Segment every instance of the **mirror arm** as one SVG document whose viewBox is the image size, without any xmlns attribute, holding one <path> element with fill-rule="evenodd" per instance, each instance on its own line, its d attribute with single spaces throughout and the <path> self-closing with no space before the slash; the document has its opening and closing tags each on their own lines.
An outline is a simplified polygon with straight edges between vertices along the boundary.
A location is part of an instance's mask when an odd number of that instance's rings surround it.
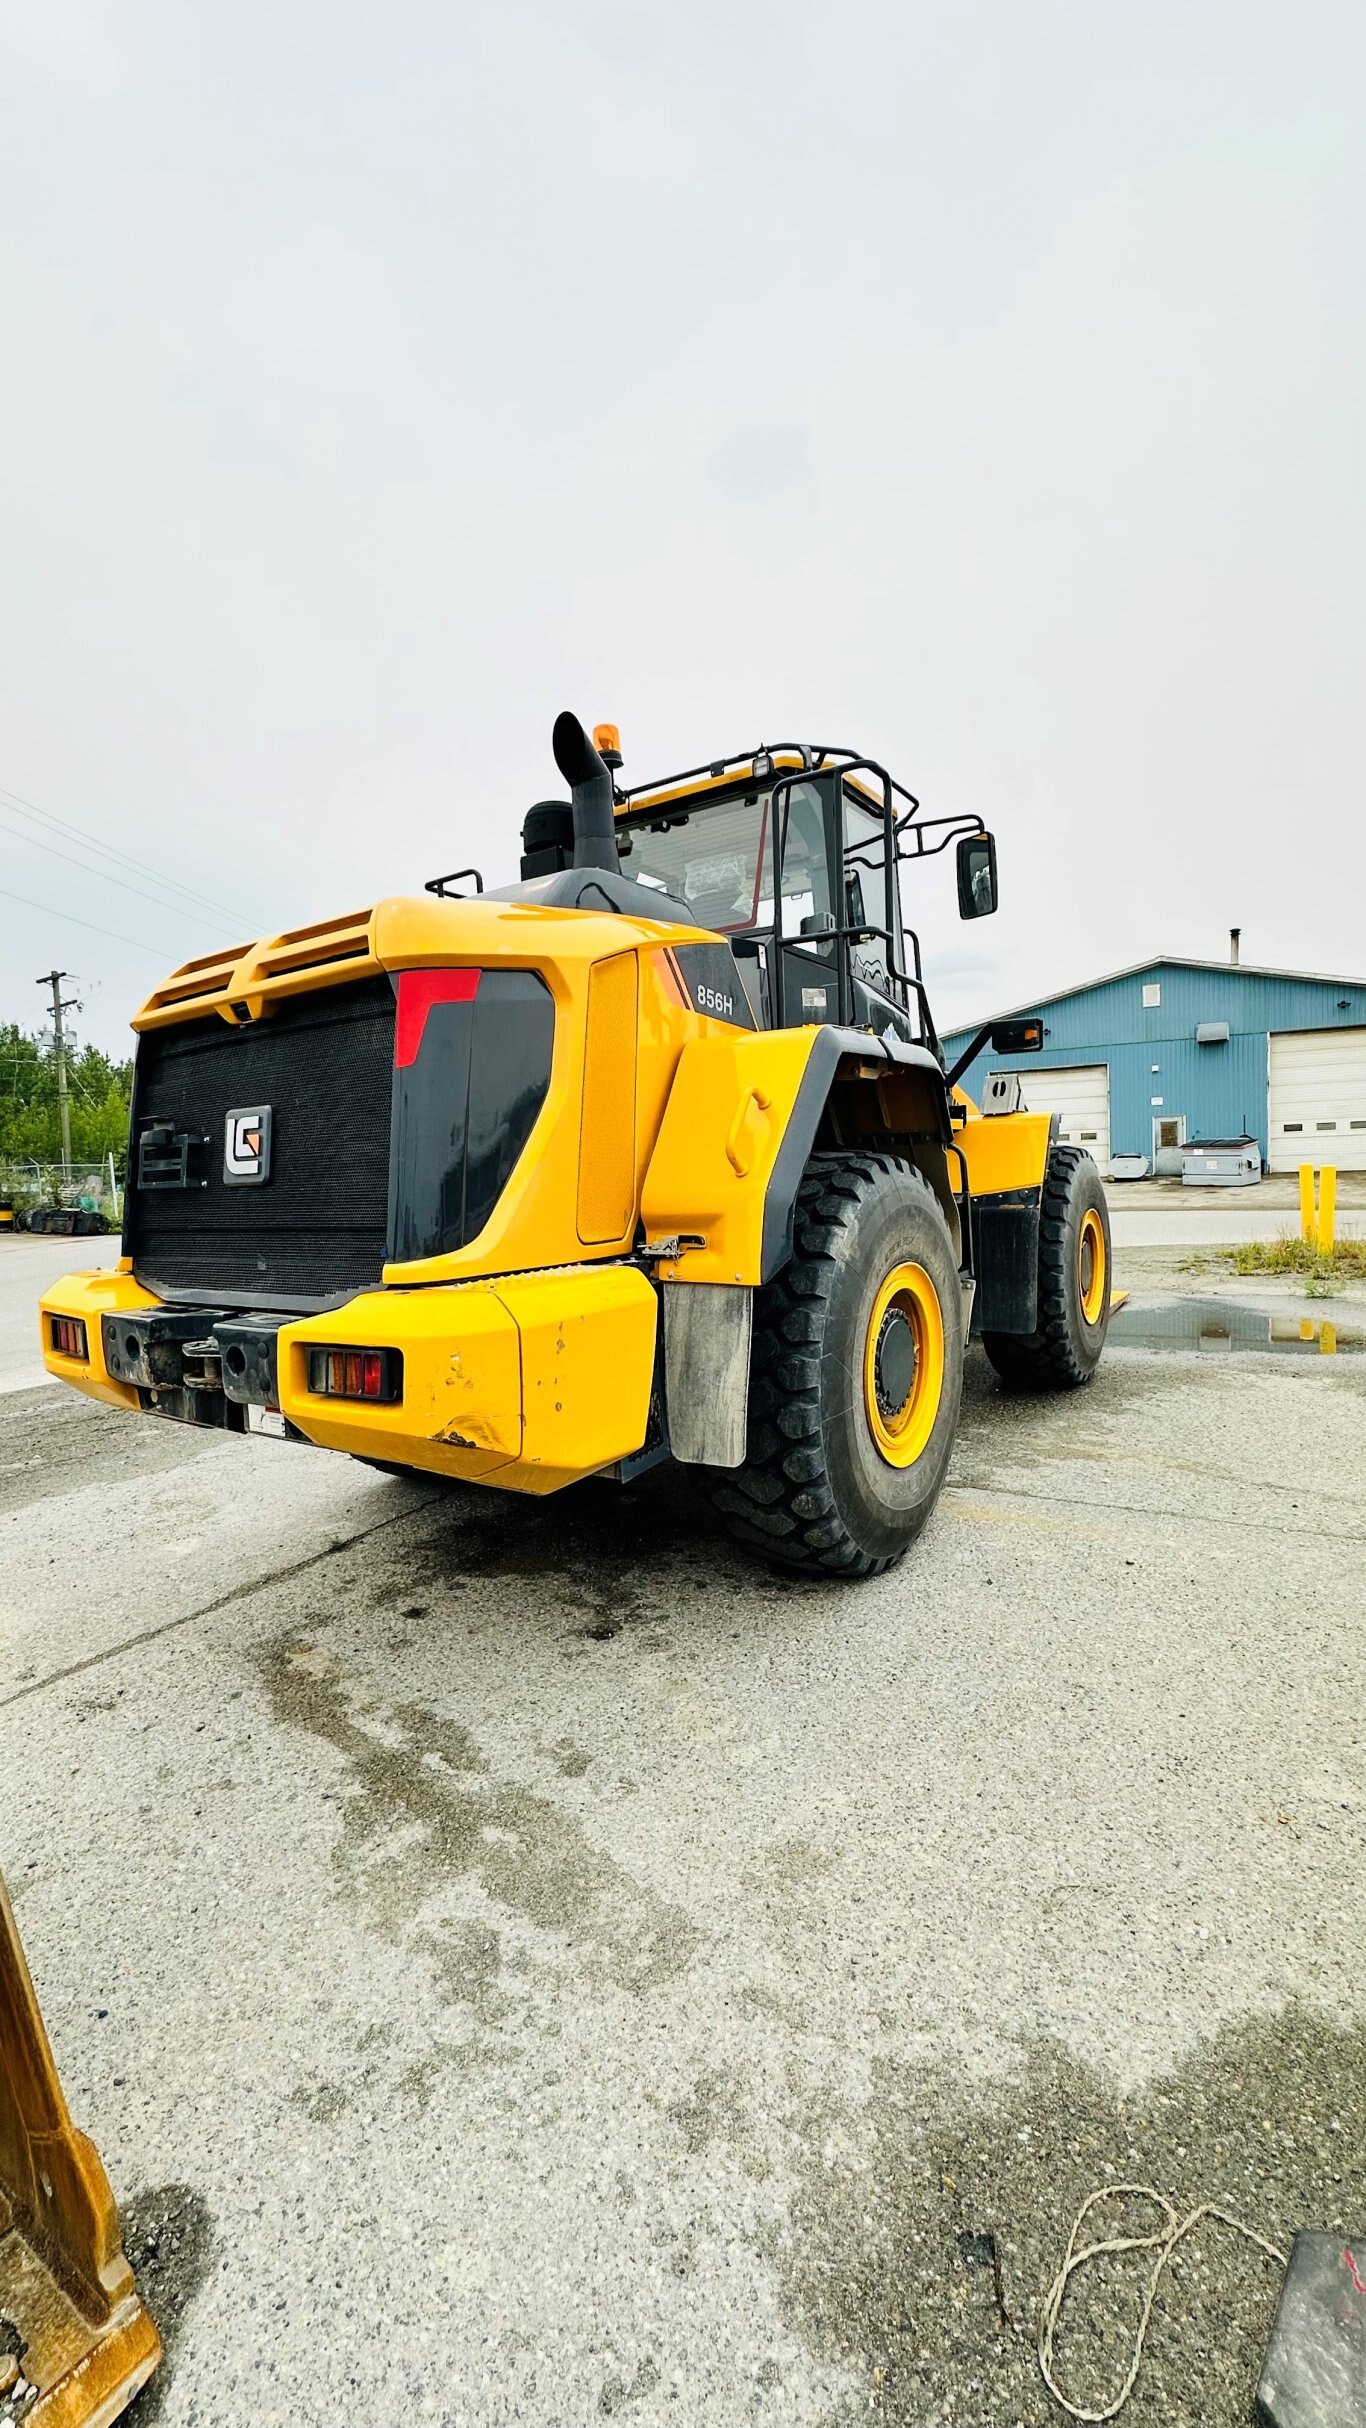
<svg viewBox="0 0 1366 2428">
<path fill-rule="evenodd" d="M 995 1023 L 989 1021 L 976 1033 L 965 1050 L 960 1055 L 946 1074 L 947 1085 L 953 1089 L 977 1056 L 990 1041 Z"/>
<path fill-rule="evenodd" d="M 895 820 L 896 856 L 899 861 L 908 862 L 934 855 L 944 850 L 956 835 L 986 834 L 981 819 L 970 813 L 957 813 L 943 818 L 912 823 L 910 817 L 904 816 Z M 932 843 L 921 839 L 932 832 L 937 833 L 938 839 Z M 914 849 L 905 847 L 908 842 L 914 843 Z"/>
</svg>

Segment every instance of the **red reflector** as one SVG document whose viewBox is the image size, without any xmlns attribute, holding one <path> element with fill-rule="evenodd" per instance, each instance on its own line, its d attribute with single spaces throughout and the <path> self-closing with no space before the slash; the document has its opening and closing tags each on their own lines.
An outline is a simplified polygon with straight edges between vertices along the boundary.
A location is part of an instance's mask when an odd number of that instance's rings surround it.
<svg viewBox="0 0 1366 2428">
<path fill-rule="evenodd" d="M 383 1389 L 383 1361 L 377 1353 L 364 1355 L 361 1362 L 362 1372 L 362 1391 L 364 1396 L 377 1398 L 381 1396 Z"/>
<path fill-rule="evenodd" d="M 429 1011 L 433 1004 L 473 1002 L 482 973 L 476 968 L 444 968 L 401 972 L 398 981 L 394 1060 L 396 1068 L 408 1068 L 418 1057 Z"/>
<path fill-rule="evenodd" d="M 84 1320 L 65 1316 L 54 1316 L 49 1319 L 52 1346 L 58 1354 L 83 1362 L 89 1362 L 86 1331 Z"/>
</svg>

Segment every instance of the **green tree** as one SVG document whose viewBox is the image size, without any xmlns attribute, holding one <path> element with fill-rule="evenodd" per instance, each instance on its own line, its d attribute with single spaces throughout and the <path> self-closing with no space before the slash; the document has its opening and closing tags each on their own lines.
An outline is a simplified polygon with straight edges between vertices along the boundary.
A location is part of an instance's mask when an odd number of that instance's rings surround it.
<svg viewBox="0 0 1366 2428">
<path fill-rule="evenodd" d="M 57 1162 L 61 1156 L 55 1053 L 51 1038 L 23 1031 L 14 1023 L 0 1025 L 0 1162 Z M 126 1149 L 132 1081 L 132 1060 L 116 1063 L 93 1046 L 80 1047 L 68 1041 L 68 1087 L 73 1161 L 99 1163 L 111 1150 L 120 1165 Z"/>
</svg>

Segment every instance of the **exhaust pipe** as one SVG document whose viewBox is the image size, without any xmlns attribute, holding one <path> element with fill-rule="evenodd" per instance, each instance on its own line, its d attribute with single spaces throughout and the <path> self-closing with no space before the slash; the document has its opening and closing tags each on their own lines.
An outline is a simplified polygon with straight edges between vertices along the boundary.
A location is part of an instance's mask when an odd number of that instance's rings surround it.
<svg viewBox="0 0 1366 2428">
<path fill-rule="evenodd" d="M 553 752 L 559 770 L 570 786 L 573 821 L 573 866 L 620 873 L 616 841 L 612 779 L 608 770 L 578 718 L 566 710 L 557 717 L 553 731 Z"/>
</svg>

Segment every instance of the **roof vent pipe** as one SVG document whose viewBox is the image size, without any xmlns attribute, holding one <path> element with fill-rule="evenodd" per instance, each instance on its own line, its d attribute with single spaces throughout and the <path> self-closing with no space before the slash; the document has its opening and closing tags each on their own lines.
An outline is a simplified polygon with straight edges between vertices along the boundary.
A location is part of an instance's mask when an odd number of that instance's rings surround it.
<svg viewBox="0 0 1366 2428">
<path fill-rule="evenodd" d="M 1229 931 L 1229 957 L 1231 965 L 1238 966 L 1240 958 L 1240 944 L 1241 928 L 1232 926 Z"/>
<path fill-rule="evenodd" d="M 619 873 L 620 866 L 615 835 L 614 801 L 611 775 L 578 718 L 568 711 L 557 716 L 553 731 L 553 751 L 558 768 L 570 786 L 573 821 L 573 866 Z"/>
</svg>

